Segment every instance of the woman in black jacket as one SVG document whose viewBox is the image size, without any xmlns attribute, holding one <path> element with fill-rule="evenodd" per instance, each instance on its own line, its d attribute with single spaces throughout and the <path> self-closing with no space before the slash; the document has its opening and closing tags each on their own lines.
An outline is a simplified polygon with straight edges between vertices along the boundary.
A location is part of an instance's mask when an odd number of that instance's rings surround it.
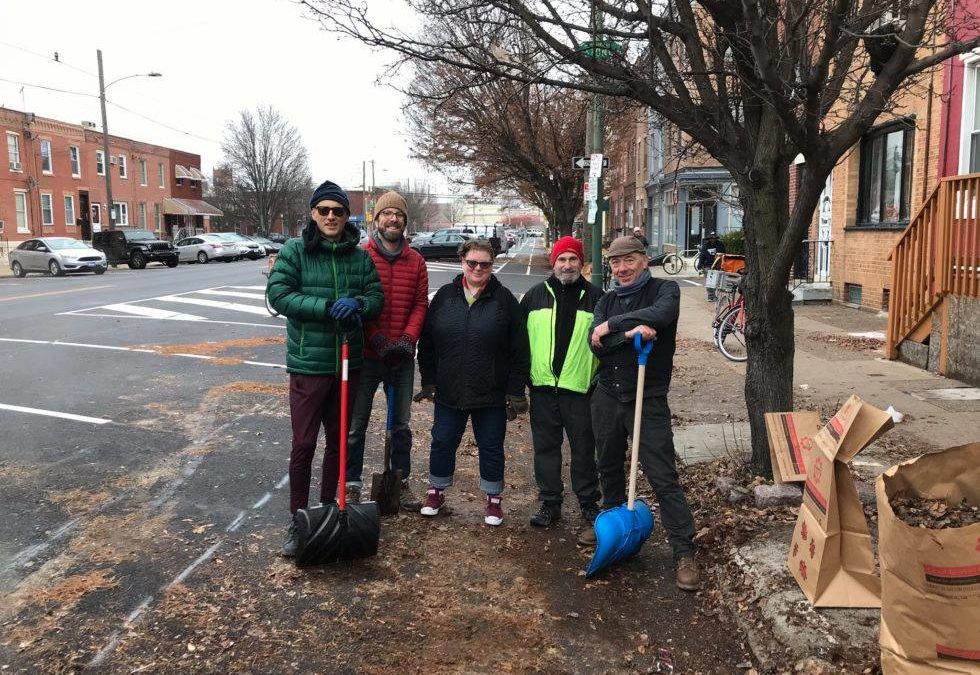
<svg viewBox="0 0 980 675">
<path fill-rule="evenodd" d="M 419 343 L 418 357 L 422 389 L 413 400 L 433 399 L 434 409 L 430 458 L 430 486 L 420 514 L 435 517 L 445 502 L 444 490 L 453 484 L 456 452 L 470 417 L 479 451 L 480 487 L 487 495 L 484 523 L 494 526 L 501 525 L 503 517 L 500 494 L 503 490 L 504 460 L 503 444 L 507 420 L 528 409 L 524 392 L 529 371 L 530 359 L 525 322 L 517 300 L 492 274 L 493 250 L 486 240 L 472 239 L 462 245 L 459 252 L 463 271 L 452 282 L 441 287 L 431 302 Z"/>
</svg>

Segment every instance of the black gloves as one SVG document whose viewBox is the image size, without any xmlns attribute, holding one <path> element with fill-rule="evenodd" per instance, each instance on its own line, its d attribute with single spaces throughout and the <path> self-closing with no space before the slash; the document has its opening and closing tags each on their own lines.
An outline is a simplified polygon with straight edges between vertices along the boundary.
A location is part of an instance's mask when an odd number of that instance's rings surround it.
<svg viewBox="0 0 980 675">
<path fill-rule="evenodd" d="M 434 401 L 435 391 L 435 385 L 430 384 L 428 385 L 422 385 L 421 389 L 413 398 L 413 402 L 420 402 L 424 400 L 429 400 Z"/>
<path fill-rule="evenodd" d="M 529 409 L 529 405 L 526 396 L 520 396 L 506 395 L 506 408 L 507 421 L 513 421 L 521 414 L 527 413 Z"/>
</svg>

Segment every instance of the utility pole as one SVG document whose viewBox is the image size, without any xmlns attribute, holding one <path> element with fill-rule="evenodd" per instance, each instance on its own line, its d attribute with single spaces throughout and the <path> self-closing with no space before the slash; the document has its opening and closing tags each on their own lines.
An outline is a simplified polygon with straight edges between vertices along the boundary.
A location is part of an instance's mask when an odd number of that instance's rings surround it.
<svg viewBox="0 0 980 675">
<path fill-rule="evenodd" d="M 106 195 L 108 208 L 108 223 L 110 232 L 115 229 L 115 221 L 113 207 L 113 201 L 111 181 L 111 166 L 109 150 L 109 134 L 107 124 L 107 120 L 105 90 L 102 54 L 100 48 L 97 53 L 101 111 L 102 120 L 103 142 L 103 163 L 105 174 Z"/>
<path fill-rule="evenodd" d="M 592 225 L 592 283 L 602 289 L 602 224 L 606 205 L 604 197 L 603 176 L 599 174 L 595 198 L 597 207 Z M 591 146 L 592 155 L 603 153 L 604 127 L 604 111 L 602 97 L 598 94 L 594 94 L 592 104 L 591 139 L 587 139 L 587 145 Z M 592 42 L 593 58 L 601 58 L 599 34 L 603 26 L 603 14 L 593 1 L 592 6 Z"/>
</svg>

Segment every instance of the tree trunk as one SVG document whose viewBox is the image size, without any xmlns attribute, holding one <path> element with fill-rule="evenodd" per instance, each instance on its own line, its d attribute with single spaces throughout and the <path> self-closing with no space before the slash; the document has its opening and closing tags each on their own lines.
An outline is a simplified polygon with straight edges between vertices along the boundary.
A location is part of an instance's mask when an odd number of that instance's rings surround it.
<svg viewBox="0 0 980 675">
<path fill-rule="evenodd" d="M 794 319 L 791 303 L 792 295 L 786 287 L 789 273 L 772 269 L 778 243 L 788 220 L 788 168 L 772 167 L 764 179 L 764 185 L 740 186 L 744 208 L 748 271 L 743 288 L 746 305 L 746 335 L 748 358 L 744 390 L 751 432 L 752 458 L 751 467 L 755 475 L 771 477 L 772 473 L 764 415 L 768 412 L 791 411 L 793 403 L 793 363 L 795 350 Z"/>
</svg>

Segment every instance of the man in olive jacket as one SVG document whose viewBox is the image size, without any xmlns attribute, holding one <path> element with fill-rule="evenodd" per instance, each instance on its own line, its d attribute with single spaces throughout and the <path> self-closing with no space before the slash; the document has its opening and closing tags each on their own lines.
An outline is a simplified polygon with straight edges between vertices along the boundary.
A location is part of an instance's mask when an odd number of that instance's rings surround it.
<svg viewBox="0 0 980 675">
<path fill-rule="evenodd" d="M 311 200 L 311 219 L 301 238 L 289 240 L 281 250 L 269 278 L 267 297 L 274 309 L 287 318 L 287 369 L 290 379 L 290 411 L 292 430 L 292 446 L 289 465 L 291 514 L 308 506 L 312 464 L 321 424 L 326 436 L 319 501 L 326 503 L 335 498 L 339 477 L 339 426 L 341 355 L 341 342 L 346 332 L 349 343 L 349 402 L 356 397 L 358 373 L 363 363 L 361 320 L 377 317 L 383 306 L 383 292 L 374 264 L 367 253 L 359 247 L 359 232 L 348 220 L 350 208 L 346 191 L 328 180 L 317 188 Z M 289 528 L 281 554 L 292 557 L 298 548 L 294 521 Z"/>
</svg>

